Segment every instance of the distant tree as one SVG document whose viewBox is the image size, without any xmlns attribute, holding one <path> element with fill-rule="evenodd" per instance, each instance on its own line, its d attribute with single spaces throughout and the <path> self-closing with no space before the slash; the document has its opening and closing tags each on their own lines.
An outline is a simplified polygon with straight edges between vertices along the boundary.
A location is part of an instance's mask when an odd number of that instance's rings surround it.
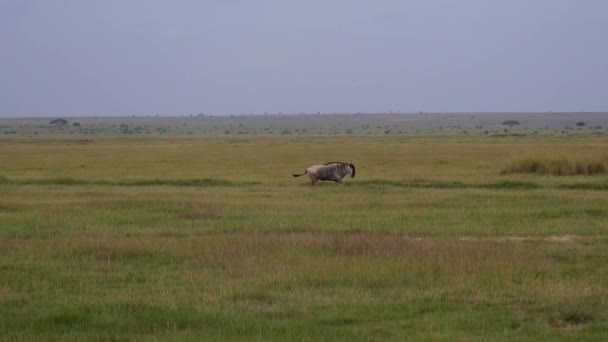
<svg viewBox="0 0 608 342">
<path fill-rule="evenodd" d="M 81 127 L 81 124 L 77 122 L 74 122 L 73 125 L 75 127 Z"/>
<path fill-rule="evenodd" d="M 511 128 L 516 125 L 519 125 L 519 122 L 515 120 L 507 120 L 500 123 L 503 125 L 507 125 Z"/>
<path fill-rule="evenodd" d="M 50 125 L 63 126 L 68 124 L 68 121 L 64 119 L 54 119 L 49 122 Z"/>
<path fill-rule="evenodd" d="M 587 125 L 584 121 L 580 121 L 576 123 L 577 126 L 582 127 Z"/>
</svg>

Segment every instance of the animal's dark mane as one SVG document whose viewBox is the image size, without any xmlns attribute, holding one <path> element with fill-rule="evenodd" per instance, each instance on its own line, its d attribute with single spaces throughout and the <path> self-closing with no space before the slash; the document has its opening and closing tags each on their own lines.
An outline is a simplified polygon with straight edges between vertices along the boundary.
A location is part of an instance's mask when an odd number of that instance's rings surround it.
<svg viewBox="0 0 608 342">
<path fill-rule="evenodd" d="M 324 165 L 337 164 L 346 164 L 348 163 L 340 162 L 334 161 L 336 162 L 329 162 L 324 164 Z"/>
</svg>

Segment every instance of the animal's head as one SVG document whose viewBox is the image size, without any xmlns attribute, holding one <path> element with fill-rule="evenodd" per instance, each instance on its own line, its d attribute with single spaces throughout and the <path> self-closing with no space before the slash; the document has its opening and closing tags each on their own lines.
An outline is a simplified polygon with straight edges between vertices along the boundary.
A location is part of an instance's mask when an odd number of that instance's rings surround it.
<svg viewBox="0 0 608 342">
<path fill-rule="evenodd" d="M 351 163 L 353 162 L 351 160 L 348 164 L 348 168 L 350 172 L 351 176 L 351 178 L 354 178 L 355 176 L 355 165 Z"/>
</svg>

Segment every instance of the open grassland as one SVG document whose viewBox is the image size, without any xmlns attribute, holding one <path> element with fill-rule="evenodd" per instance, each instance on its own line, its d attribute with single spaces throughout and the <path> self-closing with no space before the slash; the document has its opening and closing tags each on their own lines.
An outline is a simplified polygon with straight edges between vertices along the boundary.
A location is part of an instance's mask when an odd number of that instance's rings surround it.
<svg viewBox="0 0 608 342">
<path fill-rule="evenodd" d="M 284 115 L 276 113 L 269 115 L 212 115 L 196 114 L 184 116 L 162 117 L 155 116 L 109 117 L 24 118 L 0 118 L 0 138 L 37 138 L 51 135 L 57 137 L 157 137 L 186 136 L 192 137 L 227 136 L 334 136 L 338 135 L 381 136 L 453 136 L 457 135 L 480 136 L 519 135 L 552 135 L 565 136 L 595 134 L 605 134 L 608 130 L 608 112 L 582 112 L 580 113 L 390 113 L 312 114 Z"/>
<path fill-rule="evenodd" d="M 0 140 L 0 336 L 5 339 L 38 340 L 43 338 L 90 339 L 149 339 L 359 340 L 410 339 L 417 340 L 562 339 L 607 340 L 608 332 L 608 174 L 560 176 L 548 174 L 504 173 L 505 168 L 527 158 L 550 155 L 556 158 L 600 154 L 608 149 L 608 139 L 600 134 L 571 137 L 351 137 L 347 136 L 171 138 L 49 138 Z M 312 163 L 353 159 L 358 175 L 342 187 L 327 182 L 312 190 L 305 179 L 290 177 Z"/>
</svg>

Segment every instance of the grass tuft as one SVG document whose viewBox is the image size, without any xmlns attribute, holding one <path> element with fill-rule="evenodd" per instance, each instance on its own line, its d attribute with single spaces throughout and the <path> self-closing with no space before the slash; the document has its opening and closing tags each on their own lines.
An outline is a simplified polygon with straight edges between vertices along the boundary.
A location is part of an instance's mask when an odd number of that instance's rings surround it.
<svg viewBox="0 0 608 342">
<path fill-rule="evenodd" d="M 51 179 L 34 180 L 30 181 L 18 182 L 20 184 L 49 185 L 55 185 L 76 186 L 91 185 L 95 183 L 90 181 L 70 178 L 49 178 Z M 108 185 L 107 181 L 102 183 L 97 185 Z"/>
<path fill-rule="evenodd" d="M 564 184 L 559 186 L 559 188 L 565 189 L 578 190 L 594 190 L 603 191 L 608 190 L 608 182 L 598 182 L 596 183 L 582 183 Z"/>
<path fill-rule="evenodd" d="M 46 319 L 46 323 L 57 328 L 60 327 L 69 327 L 86 325 L 90 321 L 90 316 L 85 312 L 69 308 L 71 309 L 64 309 L 49 315 Z"/>
<path fill-rule="evenodd" d="M 579 325 L 587 323 L 593 320 L 593 316 L 591 313 L 579 311 L 568 311 L 561 314 L 562 321 L 568 324 L 575 325 Z"/>
<path fill-rule="evenodd" d="M 497 189 L 539 189 L 543 187 L 538 184 L 531 182 L 515 181 L 511 181 L 507 180 L 505 181 L 501 181 L 494 183 L 486 184 L 481 186 L 482 188 Z"/>
<path fill-rule="evenodd" d="M 567 328 L 581 326 L 590 323 L 594 321 L 594 317 L 593 313 L 585 310 L 579 309 L 574 309 L 570 308 L 559 312 L 557 317 L 554 317 L 549 320 L 549 324 L 553 327 L 558 328 Z"/>
</svg>

